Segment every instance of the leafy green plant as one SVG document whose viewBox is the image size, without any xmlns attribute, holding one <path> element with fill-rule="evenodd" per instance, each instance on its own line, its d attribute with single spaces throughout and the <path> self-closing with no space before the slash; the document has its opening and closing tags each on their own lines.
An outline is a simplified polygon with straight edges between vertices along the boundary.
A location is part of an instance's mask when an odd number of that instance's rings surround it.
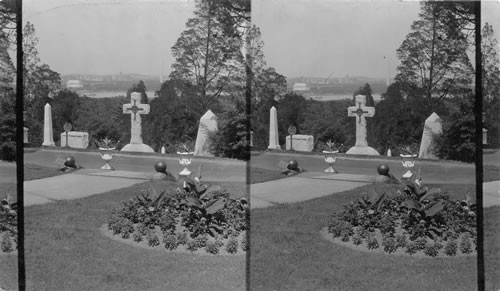
<svg viewBox="0 0 500 291">
<path fill-rule="evenodd" d="M 208 241 L 208 237 L 205 235 L 201 235 L 195 238 L 195 242 L 197 243 L 198 248 L 204 248 L 206 245 Z"/>
<path fill-rule="evenodd" d="M 411 255 L 416 253 L 419 249 L 415 242 L 414 242 L 411 241 L 406 244 L 406 253 L 410 254 Z"/>
<path fill-rule="evenodd" d="M 188 240 L 189 240 L 188 236 L 186 232 L 181 232 L 177 233 L 177 241 L 178 245 L 183 245 L 187 244 Z"/>
<path fill-rule="evenodd" d="M 238 242 L 236 238 L 231 238 L 227 241 L 225 249 L 228 253 L 233 254 L 237 253 L 238 249 Z"/>
<path fill-rule="evenodd" d="M 367 245 L 368 249 L 375 249 L 379 248 L 379 244 L 377 238 L 375 237 L 371 237 L 367 239 Z"/>
<path fill-rule="evenodd" d="M 219 246 L 214 241 L 210 241 L 206 243 L 205 249 L 208 253 L 215 254 L 219 253 Z"/>
<path fill-rule="evenodd" d="M 149 246 L 151 247 L 155 247 L 160 245 L 160 242 L 158 237 L 153 231 L 149 231 L 146 236 L 146 240 L 147 240 Z"/>
<path fill-rule="evenodd" d="M 392 253 L 396 251 L 398 247 L 398 246 L 394 237 L 388 236 L 384 236 L 382 241 L 382 245 L 384 249 L 384 251 L 388 253 Z"/>
<path fill-rule="evenodd" d="M 468 254 L 472 252 L 472 244 L 468 235 L 464 235 L 461 240 L 460 243 L 460 251 L 464 254 Z"/>
<path fill-rule="evenodd" d="M 163 242 L 167 250 L 174 250 L 176 249 L 178 245 L 177 236 L 172 234 L 166 234 L 164 237 Z"/>
<path fill-rule="evenodd" d="M 449 240 L 446 244 L 444 250 L 446 255 L 451 256 L 455 256 L 457 253 L 457 244 L 456 240 Z"/>
<path fill-rule="evenodd" d="M 247 239 L 246 235 L 245 237 L 244 235 L 243 238 L 242 237 L 240 245 L 242 250 L 245 251 L 249 250 L 249 245 Z"/>
<path fill-rule="evenodd" d="M 429 256 L 434 257 L 438 255 L 439 249 L 439 245 L 429 243 L 429 244 L 426 245 L 424 249 L 424 253 Z"/>
<path fill-rule="evenodd" d="M 133 237 L 133 241 L 135 242 L 139 242 L 143 241 L 143 236 L 139 231 L 135 231 L 137 232 L 134 232 Z"/>
<path fill-rule="evenodd" d="M 358 245 L 362 244 L 363 241 L 361 236 L 358 234 L 354 234 L 352 238 L 352 241 L 354 245 Z"/>
<path fill-rule="evenodd" d="M 396 242 L 396 246 L 399 248 L 405 248 L 407 244 L 407 239 L 405 235 L 401 234 L 400 235 L 396 235 L 395 238 Z"/>
<path fill-rule="evenodd" d="M 189 239 L 186 245 L 187 246 L 187 250 L 193 252 L 197 250 L 198 250 L 199 247 L 197 242 L 195 240 L 191 239 Z"/>
<path fill-rule="evenodd" d="M 3 252 L 12 252 L 13 250 L 13 244 L 11 240 L 10 235 L 8 232 L 5 232 L 2 236 L 2 241 L 0 247 Z"/>
</svg>

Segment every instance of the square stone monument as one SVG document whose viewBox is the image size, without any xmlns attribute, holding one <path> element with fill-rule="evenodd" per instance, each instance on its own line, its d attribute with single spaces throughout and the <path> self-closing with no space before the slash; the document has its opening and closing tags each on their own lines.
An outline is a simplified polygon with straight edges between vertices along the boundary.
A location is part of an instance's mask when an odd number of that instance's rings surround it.
<svg viewBox="0 0 500 291">
<path fill-rule="evenodd" d="M 87 132 L 69 131 L 68 134 L 68 146 L 71 148 L 75 148 L 84 149 L 88 147 L 89 141 L 89 135 Z M 61 147 L 66 147 L 66 132 L 62 132 L 64 133 L 61 133 Z"/>
<path fill-rule="evenodd" d="M 289 134 L 286 138 L 286 150 L 290 150 L 292 149 L 296 151 L 299 151 L 310 152 L 313 150 L 314 146 L 314 137 L 311 135 L 293 135 L 293 137 L 292 138 Z"/>
</svg>

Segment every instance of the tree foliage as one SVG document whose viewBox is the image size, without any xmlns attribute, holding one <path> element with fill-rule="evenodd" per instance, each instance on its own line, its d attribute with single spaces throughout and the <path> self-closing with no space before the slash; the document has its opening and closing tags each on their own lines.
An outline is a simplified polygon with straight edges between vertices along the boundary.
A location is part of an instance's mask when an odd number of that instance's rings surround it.
<svg viewBox="0 0 500 291">
<path fill-rule="evenodd" d="M 217 98 L 223 94 L 230 95 L 239 90 L 241 95 L 245 78 L 244 74 L 243 57 L 241 52 L 242 42 L 239 37 L 228 36 L 226 24 L 220 22 L 215 13 L 218 2 L 210 0 L 196 2 L 195 17 L 189 19 L 186 24 L 186 29 L 181 34 L 172 48 L 172 54 L 176 60 L 172 67 L 173 71 L 170 75 L 171 79 L 180 80 L 184 82 L 188 81 L 196 87 L 200 105 L 204 110 L 208 110 Z"/>
<path fill-rule="evenodd" d="M 375 103 L 372 94 L 372 90 L 369 84 L 367 83 L 354 92 L 353 97 L 353 101 L 355 104 L 355 97 L 358 95 L 365 95 L 366 97 L 366 106 L 373 107 L 375 106 Z"/>
<path fill-rule="evenodd" d="M 467 54 L 467 50 L 469 45 L 465 33 L 457 26 L 455 21 L 451 21 L 449 9 L 445 9 L 436 2 L 423 2 L 418 20 L 414 21 L 411 27 L 411 31 L 396 52 L 401 64 L 397 69 L 396 80 L 401 83 L 405 83 L 407 87 L 412 89 L 413 94 L 419 92 L 422 96 L 422 101 L 431 107 L 434 100 L 457 95 L 462 88 L 472 85 L 473 70 Z"/>
</svg>

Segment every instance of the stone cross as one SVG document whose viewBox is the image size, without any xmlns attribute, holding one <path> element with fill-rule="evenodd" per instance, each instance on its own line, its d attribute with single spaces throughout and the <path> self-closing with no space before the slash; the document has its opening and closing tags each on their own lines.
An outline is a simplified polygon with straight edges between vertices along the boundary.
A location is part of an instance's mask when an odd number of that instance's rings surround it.
<svg viewBox="0 0 500 291">
<path fill-rule="evenodd" d="M 375 112 L 375 107 L 365 107 L 366 101 L 366 96 L 362 95 L 357 95 L 355 98 L 357 106 L 348 107 L 348 117 L 356 117 L 356 140 L 355 147 L 366 147 L 368 146 L 367 142 L 366 117 L 373 117 Z"/>
<path fill-rule="evenodd" d="M 130 144 L 143 144 L 142 135 L 141 114 L 148 114 L 150 110 L 150 104 L 141 104 L 141 94 L 137 92 L 133 92 L 131 95 L 131 103 L 123 105 L 123 114 L 131 114 L 131 139 Z"/>
</svg>

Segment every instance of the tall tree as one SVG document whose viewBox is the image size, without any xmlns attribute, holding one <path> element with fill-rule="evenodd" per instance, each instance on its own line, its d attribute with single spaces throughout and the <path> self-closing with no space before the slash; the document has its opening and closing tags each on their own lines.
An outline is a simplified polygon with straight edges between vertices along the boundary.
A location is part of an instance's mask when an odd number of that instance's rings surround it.
<svg viewBox="0 0 500 291">
<path fill-rule="evenodd" d="M 148 104 L 148 97 L 146 92 L 147 90 L 145 85 L 143 81 L 141 79 L 137 84 L 133 84 L 132 87 L 128 89 L 127 94 L 127 99 L 130 99 L 130 96 L 132 92 L 136 92 L 141 93 L 141 103 L 144 104 Z"/>
<path fill-rule="evenodd" d="M 172 66 L 173 71 L 170 76 L 173 79 L 183 80 L 188 81 L 198 87 L 199 102 L 205 111 L 216 101 L 221 94 L 231 94 L 235 84 L 244 82 L 243 59 L 241 51 L 241 39 L 237 37 L 231 37 L 224 33 L 226 25 L 220 22 L 215 15 L 215 9 L 217 2 L 213 0 L 197 1 L 195 12 L 194 10 L 195 17 L 189 19 L 186 24 L 186 30 L 182 32 L 172 49 L 172 53 L 175 59 L 175 63 Z"/>
<path fill-rule="evenodd" d="M 372 91 L 371 87 L 367 82 L 365 85 L 361 87 L 353 93 L 353 100 L 355 103 L 355 99 L 356 95 L 365 95 L 366 97 L 366 106 L 370 106 L 371 107 L 375 106 L 375 103 L 372 95 Z"/>
<path fill-rule="evenodd" d="M 450 22 L 442 22 L 441 18 L 449 15 L 449 10 L 445 10 L 434 2 L 424 2 L 421 7 L 418 20 L 414 21 L 411 27 L 412 31 L 407 36 L 397 51 L 397 55 L 401 62 L 397 69 L 396 81 L 406 84 L 409 88 L 413 88 L 413 92 L 421 92 L 427 104 L 432 107 L 433 99 L 443 99 L 458 93 L 465 87 L 470 87 L 472 83 L 473 69 L 467 54 L 469 44 L 465 35 L 460 26 L 450 26 Z"/>
<path fill-rule="evenodd" d="M 499 56 L 497 51 L 498 43 L 494 36 L 494 32 L 492 26 L 485 22 L 481 35 L 482 69 L 483 105 L 483 111 L 485 115 L 484 125 L 488 130 L 490 135 L 498 137 L 500 132 L 500 65 Z"/>
</svg>

